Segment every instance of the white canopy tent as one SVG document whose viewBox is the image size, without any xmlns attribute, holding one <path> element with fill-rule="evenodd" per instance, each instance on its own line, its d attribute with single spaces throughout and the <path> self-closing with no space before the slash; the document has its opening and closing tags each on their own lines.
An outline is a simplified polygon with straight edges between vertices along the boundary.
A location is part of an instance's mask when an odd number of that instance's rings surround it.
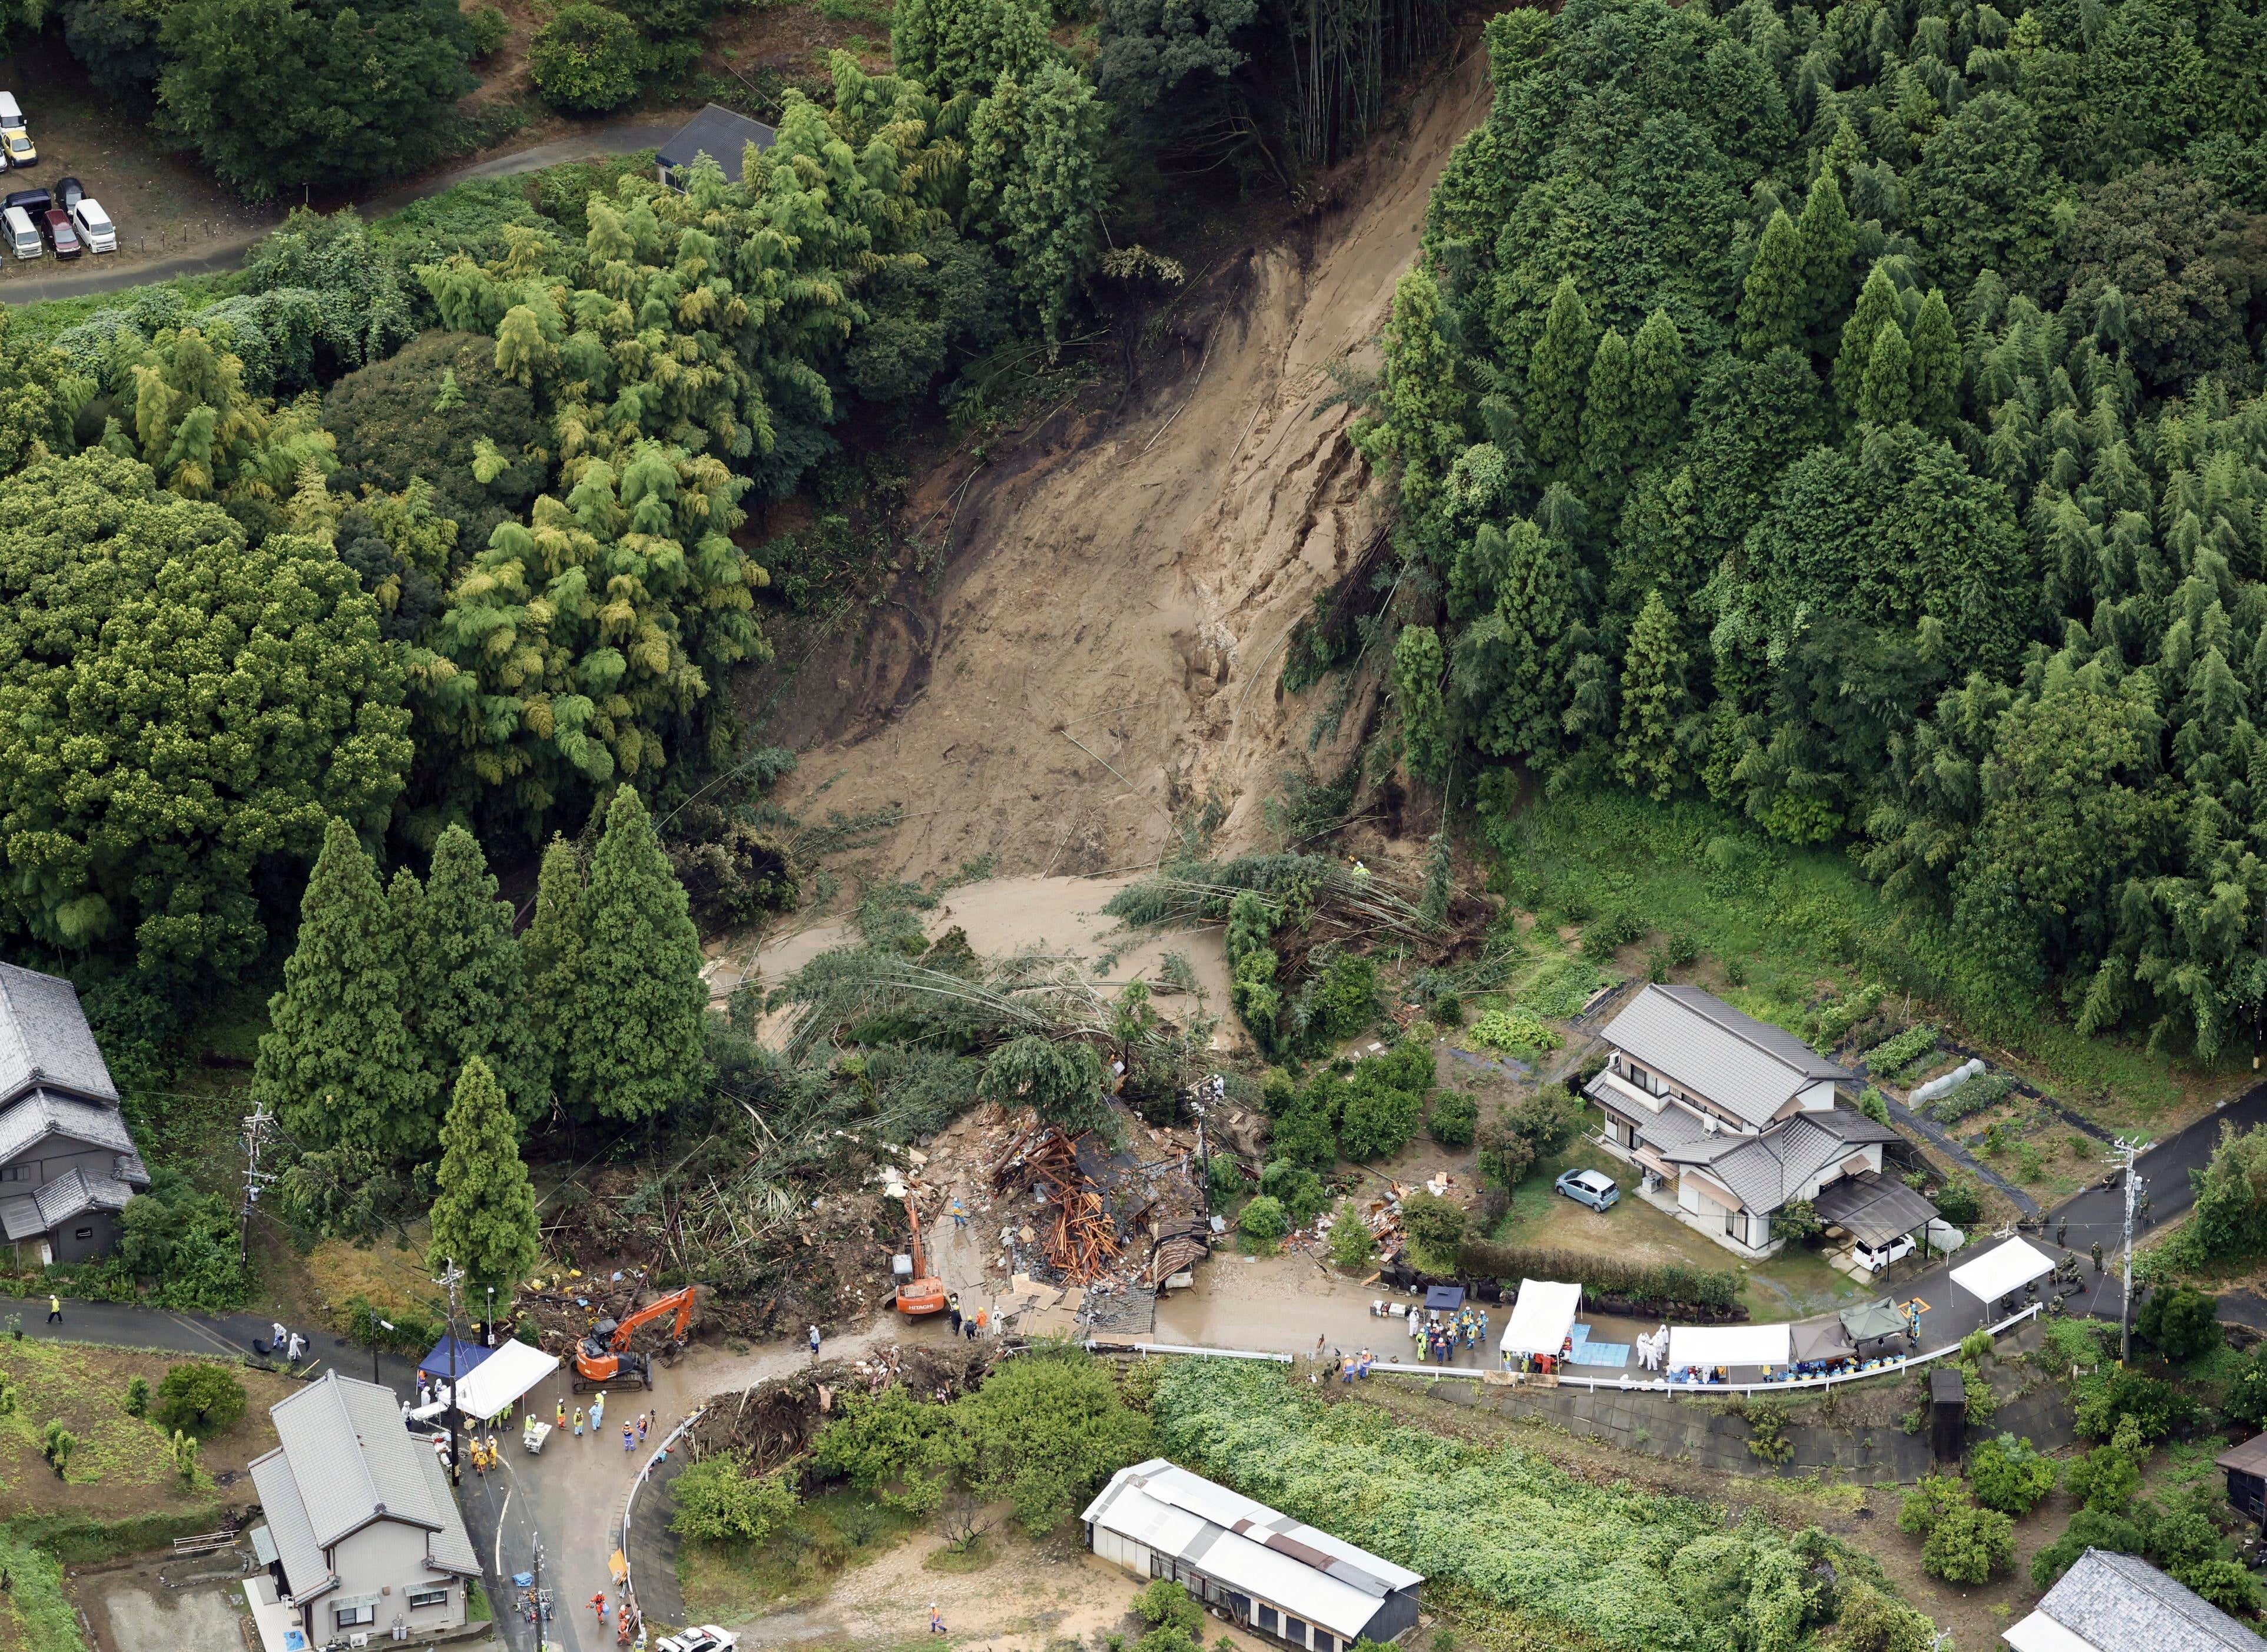
<svg viewBox="0 0 2267 1652">
<path fill-rule="evenodd" d="M 1688 1366 L 1704 1367 L 1784 1366 L 1791 1362 L 1791 1326 L 1786 1323 L 1762 1325 L 1735 1325 L 1714 1326 L 1671 1326 L 1667 1365 L 1671 1373 Z"/>
<path fill-rule="evenodd" d="M 472 1417 L 483 1418 L 501 1413 L 558 1368 L 558 1357 L 513 1340 L 499 1346 L 476 1368 L 459 1380 L 459 1408 Z"/>
<path fill-rule="evenodd" d="M 1989 1302 L 2000 1298 L 2054 1271 L 2051 1259 L 2020 1237 L 2012 1238 L 1950 1273 L 1953 1282 L 1979 1300 Z"/>
<path fill-rule="evenodd" d="M 1500 1341 L 1500 1351 L 1508 1358 L 1530 1354 L 1557 1355 L 1561 1351 L 1579 1308 L 1581 1288 L 1579 1284 L 1522 1279 L 1511 1316 Z"/>
</svg>

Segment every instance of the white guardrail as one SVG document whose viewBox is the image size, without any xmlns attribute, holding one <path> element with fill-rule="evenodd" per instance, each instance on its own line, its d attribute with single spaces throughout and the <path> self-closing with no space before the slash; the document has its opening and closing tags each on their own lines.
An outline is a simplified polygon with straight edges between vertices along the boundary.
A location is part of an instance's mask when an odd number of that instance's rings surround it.
<svg viewBox="0 0 2267 1652">
<path fill-rule="evenodd" d="M 618 1525 L 618 1546 L 623 1556 L 628 1598 L 636 1599 L 629 1540 L 632 1518 L 638 1496 L 664 1454 L 704 1416 L 709 1406 L 704 1404 L 697 1407 L 673 1428 L 647 1459 L 627 1492 Z"/>
<path fill-rule="evenodd" d="M 1928 1351 L 1880 1362 L 1860 1371 L 1754 1383 L 1696 1384 L 1669 1381 L 1655 1375 L 1636 1379 L 1625 1371 L 1614 1377 L 1576 1376 L 1563 1368 L 1556 1376 L 1555 1385 L 1625 1393 L 1707 1398 L 1732 1394 L 1757 1395 L 1822 1389 L 1897 1376 L 1957 1353 L 1956 1342 Z M 1119 1343 L 1098 1339 L 1088 1341 L 1087 1347 L 1128 1347 L 1145 1355 L 1190 1355 L 1291 1363 L 1295 1356 L 1284 1354 L 1141 1342 Z M 1427 1365 L 1374 1361 L 1371 1371 L 1442 1380 L 1479 1381 L 1494 1373 L 1486 1368 Z M 2043 1306 L 2035 1303 L 1988 1327 L 1994 1336 L 2042 1314 Z"/>
</svg>

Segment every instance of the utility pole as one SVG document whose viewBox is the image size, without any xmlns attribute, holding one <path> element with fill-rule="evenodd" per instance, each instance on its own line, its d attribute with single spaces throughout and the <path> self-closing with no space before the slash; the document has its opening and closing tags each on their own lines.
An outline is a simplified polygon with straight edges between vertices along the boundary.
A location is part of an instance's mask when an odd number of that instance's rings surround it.
<svg viewBox="0 0 2267 1652">
<path fill-rule="evenodd" d="M 276 1178 L 270 1173 L 262 1173 L 259 1167 L 261 1151 L 276 1120 L 258 1105 L 254 1113 L 242 1119 L 242 1137 L 246 1163 L 244 1176 L 244 1191 L 239 1211 L 239 1252 L 241 1260 L 248 1260 L 248 1222 L 255 1208 L 261 1186 Z"/>
<path fill-rule="evenodd" d="M 533 1557 L 532 1568 L 533 1584 L 530 1593 L 534 1621 L 537 1628 L 536 1652 L 546 1652 L 549 1646 L 547 1626 L 550 1612 L 551 1595 L 543 1580 L 544 1550 L 541 1538 L 539 1531 L 533 1538 Z"/>
<path fill-rule="evenodd" d="M 452 1487 L 461 1484 L 461 1457 L 459 1436 L 459 1421 L 462 1413 L 459 1400 L 458 1343 L 458 1289 L 466 1275 L 451 1257 L 445 1260 L 443 1273 L 433 1280 L 446 1291 L 449 1306 L 448 1322 L 450 1392 L 447 1408 L 450 1448 L 449 1477 Z"/>
<path fill-rule="evenodd" d="M 2123 1251 L 2122 1259 L 2123 1297 L 2121 1304 L 2121 1365 L 2131 1362 L 2131 1318 L 2133 1239 L 2139 1178 L 2136 1164 L 2144 1147 L 2139 1137 L 2116 1137 L 2105 1162 L 2122 1171 L 2123 1205 Z"/>
</svg>

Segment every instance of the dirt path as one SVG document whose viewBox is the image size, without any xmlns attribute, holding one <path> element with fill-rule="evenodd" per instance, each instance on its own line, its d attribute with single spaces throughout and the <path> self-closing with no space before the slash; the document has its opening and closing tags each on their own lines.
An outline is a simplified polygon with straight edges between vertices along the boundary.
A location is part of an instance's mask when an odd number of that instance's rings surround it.
<svg viewBox="0 0 2267 1652">
<path fill-rule="evenodd" d="M 931 876 L 987 853 L 1008 873 L 1097 872 L 1148 861 L 1160 850 L 1176 812 L 1213 793 L 1229 810 L 1219 841 L 1233 849 L 1260 837 L 1259 804 L 1309 753 L 1310 725 L 1328 686 L 1305 703 L 1278 700 L 1280 642 L 1320 590 L 1344 576 L 1376 532 L 1376 513 L 1342 406 L 1327 407 L 1330 364 L 1364 352 L 1387 318 L 1394 281 L 1412 263 L 1429 191 L 1456 143 L 1486 112 L 1485 55 L 1476 49 L 1421 95 L 1403 133 L 1381 143 L 1349 200 L 1309 231 L 1309 245 L 1270 246 L 1206 274 L 1185 309 L 1229 297 L 1210 333 L 1190 341 L 1190 372 L 1137 415 L 1102 429 L 1074 425 L 1037 459 L 977 474 L 957 508 L 965 553 L 947 576 L 926 650 L 925 687 L 847 742 L 812 753 L 780 787 L 781 805 L 862 812 L 896 802 L 910 811 L 876 854 L 900 877 Z M 1317 770 L 1336 774 L 1359 740 L 1375 692 L 1357 694 L 1310 757 Z M 918 518 L 967 481 L 965 465 L 931 479 L 913 508 Z"/>
</svg>

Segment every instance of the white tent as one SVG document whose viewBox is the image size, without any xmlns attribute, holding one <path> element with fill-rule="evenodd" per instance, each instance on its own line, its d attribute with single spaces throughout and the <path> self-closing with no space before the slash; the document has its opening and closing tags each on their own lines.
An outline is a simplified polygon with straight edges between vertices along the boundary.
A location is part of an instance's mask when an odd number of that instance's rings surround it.
<svg viewBox="0 0 2267 1652">
<path fill-rule="evenodd" d="M 2021 1289 L 2025 1285 L 2052 1272 L 2054 1264 L 2048 1257 L 2020 1237 L 2012 1238 L 1952 1272 L 1949 1277 L 1963 1290 L 1983 1301 L 1991 1302 Z"/>
<path fill-rule="evenodd" d="M 461 1378 L 458 1386 L 460 1408 L 469 1416 L 483 1418 L 499 1414 L 550 1374 L 560 1364 L 556 1356 L 515 1340 L 500 1344 L 479 1366 Z"/>
<path fill-rule="evenodd" d="M 1667 1365 L 1671 1375 L 1687 1366 L 1713 1367 L 1784 1366 L 1791 1361 L 1791 1327 L 1786 1322 L 1765 1325 L 1735 1325 L 1714 1326 L 1671 1326 Z"/>
<path fill-rule="evenodd" d="M 1514 1310 L 1499 1344 L 1505 1355 L 1559 1354 L 1579 1309 L 1581 1289 L 1579 1284 L 1522 1279 Z"/>
</svg>

